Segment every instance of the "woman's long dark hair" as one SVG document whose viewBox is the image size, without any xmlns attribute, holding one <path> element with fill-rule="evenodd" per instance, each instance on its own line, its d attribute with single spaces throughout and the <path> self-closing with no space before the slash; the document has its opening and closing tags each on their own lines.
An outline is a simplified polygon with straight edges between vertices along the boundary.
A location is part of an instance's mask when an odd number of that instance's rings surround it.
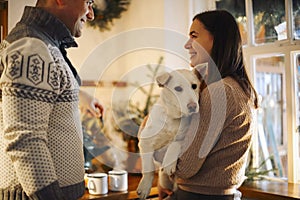
<svg viewBox="0 0 300 200">
<path fill-rule="evenodd" d="M 223 79 L 224 77 L 230 76 L 238 82 L 245 92 L 249 99 L 253 99 L 255 108 L 258 108 L 257 94 L 247 74 L 243 60 L 242 45 L 241 37 L 239 29 L 237 24 L 233 16 L 228 12 L 224 10 L 215 10 L 211 11 L 207 11 L 196 15 L 192 20 L 199 20 L 212 35 L 214 39 L 211 55 L 211 57 L 217 67 L 218 71 Z"/>
</svg>

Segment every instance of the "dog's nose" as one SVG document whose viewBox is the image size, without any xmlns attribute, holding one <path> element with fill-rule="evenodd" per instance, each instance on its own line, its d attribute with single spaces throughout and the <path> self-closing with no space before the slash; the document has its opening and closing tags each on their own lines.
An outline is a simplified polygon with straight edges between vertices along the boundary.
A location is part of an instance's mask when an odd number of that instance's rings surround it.
<svg viewBox="0 0 300 200">
<path fill-rule="evenodd" d="M 193 102 L 191 102 L 187 104 L 187 107 L 190 113 L 195 112 L 197 107 L 197 103 Z"/>
</svg>

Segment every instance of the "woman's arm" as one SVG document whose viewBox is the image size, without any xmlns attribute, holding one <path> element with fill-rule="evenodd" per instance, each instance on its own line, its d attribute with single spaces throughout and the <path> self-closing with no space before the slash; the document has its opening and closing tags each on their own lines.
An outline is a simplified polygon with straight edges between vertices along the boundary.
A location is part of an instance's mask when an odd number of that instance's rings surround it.
<svg viewBox="0 0 300 200">
<path fill-rule="evenodd" d="M 192 116 L 191 123 L 184 140 L 182 146 L 182 154 L 178 160 L 177 166 L 176 175 L 181 178 L 189 178 L 196 174 L 201 168 L 207 156 L 218 140 L 223 128 L 226 119 L 227 99 L 225 90 L 225 86 L 222 80 L 211 84 L 206 88 L 202 91 L 199 104 L 199 113 L 197 113 Z"/>
</svg>

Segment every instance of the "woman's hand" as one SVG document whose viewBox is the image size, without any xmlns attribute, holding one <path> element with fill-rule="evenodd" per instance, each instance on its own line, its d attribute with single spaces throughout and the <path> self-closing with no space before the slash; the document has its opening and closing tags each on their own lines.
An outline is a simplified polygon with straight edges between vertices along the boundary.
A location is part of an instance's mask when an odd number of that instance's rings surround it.
<svg viewBox="0 0 300 200">
<path fill-rule="evenodd" d="M 174 192 L 170 190 L 162 187 L 160 185 L 158 181 L 157 186 L 158 190 L 158 194 L 159 200 L 162 200 L 168 196 L 171 196 L 173 193 Z"/>
</svg>

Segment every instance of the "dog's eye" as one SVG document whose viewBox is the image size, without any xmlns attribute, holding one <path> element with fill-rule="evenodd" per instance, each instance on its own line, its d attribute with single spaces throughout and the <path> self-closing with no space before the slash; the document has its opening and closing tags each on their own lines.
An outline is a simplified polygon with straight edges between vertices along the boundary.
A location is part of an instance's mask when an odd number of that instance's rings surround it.
<svg viewBox="0 0 300 200">
<path fill-rule="evenodd" d="M 177 91 L 180 92 L 184 89 L 180 86 L 178 86 L 174 88 L 176 92 Z"/>
<path fill-rule="evenodd" d="M 196 90 L 195 89 L 197 88 L 197 84 L 192 84 L 191 88 L 192 86 L 192 89 Z"/>
</svg>

